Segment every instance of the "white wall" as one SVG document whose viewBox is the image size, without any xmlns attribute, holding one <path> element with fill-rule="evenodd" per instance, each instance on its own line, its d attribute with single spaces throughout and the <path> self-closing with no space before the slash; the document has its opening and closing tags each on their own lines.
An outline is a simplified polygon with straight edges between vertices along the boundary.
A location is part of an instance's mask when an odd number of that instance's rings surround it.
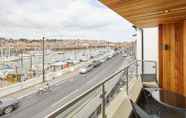
<svg viewBox="0 0 186 118">
<path fill-rule="evenodd" d="M 141 31 L 139 30 L 138 29 L 136 38 L 137 40 L 137 46 L 136 50 L 137 54 L 137 59 L 140 60 L 141 60 Z"/>
<path fill-rule="evenodd" d="M 144 28 L 144 60 L 154 60 L 158 61 L 158 28 Z M 141 60 L 141 31 L 137 31 L 137 59 Z"/>
</svg>

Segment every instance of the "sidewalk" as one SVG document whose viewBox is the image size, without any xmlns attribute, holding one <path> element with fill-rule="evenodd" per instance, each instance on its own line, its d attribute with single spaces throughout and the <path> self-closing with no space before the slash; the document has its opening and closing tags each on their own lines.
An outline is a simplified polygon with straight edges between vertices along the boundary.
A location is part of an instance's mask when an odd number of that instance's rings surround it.
<svg viewBox="0 0 186 118">
<path fill-rule="evenodd" d="M 11 85 L 11 83 L 7 81 L 0 80 L 0 88 L 1 88 Z"/>
<path fill-rule="evenodd" d="M 49 86 L 51 86 L 56 85 L 56 84 L 69 79 L 73 79 L 73 77 L 79 73 L 79 68 L 88 63 L 90 62 L 84 62 L 86 63 L 81 63 L 77 65 L 70 67 L 66 69 L 54 72 L 49 73 L 45 76 L 46 78 L 47 83 L 48 81 Z M 41 82 L 39 82 L 39 83 L 27 88 L 23 89 L 20 90 L 8 95 L 2 97 L 0 98 L 8 97 L 12 97 L 20 99 L 22 98 L 30 95 L 37 92 L 39 89 L 44 87 L 45 85 L 46 87 L 46 82 L 45 84 Z M 42 76 L 35 78 L 32 79 L 35 80 L 42 79 Z M 20 82 L 19 84 L 21 84 Z"/>
</svg>

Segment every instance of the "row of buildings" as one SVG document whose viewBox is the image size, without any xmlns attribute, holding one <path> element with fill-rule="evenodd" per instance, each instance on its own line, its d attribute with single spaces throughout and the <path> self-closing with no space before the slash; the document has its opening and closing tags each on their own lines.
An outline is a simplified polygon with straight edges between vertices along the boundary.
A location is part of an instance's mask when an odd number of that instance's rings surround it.
<svg viewBox="0 0 186 118">
<path fill-rule="evenodd" d="M 107 47 L 120 48 L 118 47 L 123 48 L 128 47 L 132 45 L 132 42 L 110 42 L 102 40 L 90 40 L 72 39 L 60 39 L 62 40 L 56 39 L 46 39 L 44 40 L 45 48 L 55 50 L 75 49 L 90 48 L 102 48 Z M 43 40 L 35 39 L 12 39 L 0 38 L 0 47 L 3 48 L 14 48 L 20 50 L 18 49 L 32 50 L 37 49 L 41 49 L 43 44 Z"/>
</svg>

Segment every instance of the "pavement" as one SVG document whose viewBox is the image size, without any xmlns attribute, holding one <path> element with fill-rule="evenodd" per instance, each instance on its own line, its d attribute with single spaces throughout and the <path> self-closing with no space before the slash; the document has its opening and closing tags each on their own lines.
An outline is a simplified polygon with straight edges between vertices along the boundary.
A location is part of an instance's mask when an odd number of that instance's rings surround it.
<svg viewBox="0 0 186 118">
<path fill-rule="evenodd" d="M 72 66 L 63 70 L 61 70 L 54 72 L 50 72 L 46 73 L 45 77 L 47 84 L 48 82 L 50 86 L 58 84 L 60 84 L 60 82 L 65 81 L 65 80 L 73 77 L 72 75 L 77 75 L 78 72 L 79 74 L 79 68 L 91 62 L 82 62 L 84 63 L 80 63 L 74 66 Z M 1 98 L 11 97 L 15 98 L 20 99 L 29 95 L 37 92 L 40 88 L 44 88 L 46 85 L 46 83 L 42 83 L 36 80 L 38 80 L 38 79 L 42 80 L 42 76 L 38 76 L 40 77 L 36 77 L 32 79 L 38 82 L 36 83 L 37 82 L 31 81 L 29 82 L 34 82 L 30 87 L 19 89 L 21 90 L 17 90 L 17 92 L 14 92 L 10 94 L 8 94 L 4 96 L 0 97 Z M 20 84 L 25 84 L 26 83 L 22 83 Z M 21 83 L 17 83 L 19 84 Z"/>
<path fill-rule="evenodd" d="M 0 88 L 7 87 L 7 86 L 13 84 L 11 82 L 0 80 Z"/>
<path fill-rule="evenodd" d="M 71 100 L 75 97 L 81 94 L 87 90 L 89 88 L 93 86 L 97 83 L 101 81 L 116 71 L 120 67 L 122 62 L 125 61 L 126 65 L 128 62 L 128 60 L 123 58 L 122 56 L 116 56 L 102 64 L 102 65 L 94 69 L 88 73 L 83 75 L 79 74 L 79 71 L 74 71 L 70 74 L 62 75 L 58 78 L 65 78 L 65 81 L 59 81 L 52 85 L 47 93 L 41 95 L 36 92 L 30 93 L 31 94 L 20 98 L 20 107 L 11 113 L 6 115 L 2 115 L 1 118 L 42 118 L 53 111 L 60 106 L 66 103 Z"/>
</svg>

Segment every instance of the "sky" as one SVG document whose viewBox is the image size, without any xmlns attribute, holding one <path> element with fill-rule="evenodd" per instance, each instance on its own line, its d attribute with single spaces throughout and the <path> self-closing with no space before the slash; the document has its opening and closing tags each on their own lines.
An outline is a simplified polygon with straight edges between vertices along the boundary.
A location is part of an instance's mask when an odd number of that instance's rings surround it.
<svg viewBox="0 0 186 118">
<path fill-rule="evenodd" d="M 130 23 L 96 0 L 0 0 L 0 37 L 15 38 L 39 38 L 43 36 L 47 38 L 70 38 L 74 39 L 79 38 L 83 39 L 100 40 L 106 40 L 118 42 L 119 41 L 129 41 L 134 33 L 134 29 L 132 28 Z"/>
</svg>

